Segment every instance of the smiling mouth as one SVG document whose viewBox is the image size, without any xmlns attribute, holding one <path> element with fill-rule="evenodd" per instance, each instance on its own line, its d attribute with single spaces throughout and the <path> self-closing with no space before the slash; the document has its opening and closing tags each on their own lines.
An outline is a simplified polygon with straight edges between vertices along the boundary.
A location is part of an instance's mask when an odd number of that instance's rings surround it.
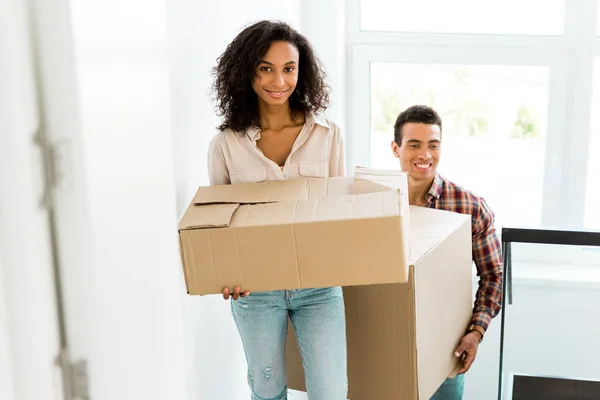
<svg viewBox="0 0 600 400">
<path fill-rule="evenodd" d="M 415 163 L 417 164 L 413 164 L 419 169 L 424 169 L 422 170 L 429 169 L 432 165 L 432 163 Z"/>
<path fill-rule="evenodd" d="M 289 89 L 282 91 L 273 91 L 265 89 L 266 92 L 272 97 L 279 98 L 284 96 L 289 90 Z"/>
</svg>

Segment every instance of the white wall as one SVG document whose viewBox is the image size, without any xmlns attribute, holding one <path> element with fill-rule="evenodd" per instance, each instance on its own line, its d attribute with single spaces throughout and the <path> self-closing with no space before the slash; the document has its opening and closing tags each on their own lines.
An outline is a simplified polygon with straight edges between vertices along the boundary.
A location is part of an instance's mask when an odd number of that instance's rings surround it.
<svg viewBox="0 0 600 400">
<path fill-rule="evenodd" d="M 182 214 L 197 187 L 208 183 L 206 159 L 208 141 L 215 135 L 219 119 L 215 114 L 210 89 L 213 79 L 210 71 L 227 45 L 244 26 L 262 19 L 279 19 L 287 22 L 297 29 L 301 30 L 300 0 L 283 3 L 271 0 L 253 2 L 228 0 L 212 4 L 190 0 L 178 0 L 168 2 L 169 57 L 171 78 L 171 104 L 178 214 Z M 246 380 L 246 363 L 238 333 L 231 316 L 228 302 L 217 296 L 204 297 L 189 297 L 185 299 L 185 317 L 186 345 L 188 360 L 190 392 L 193 398 L 210 400 L 223 397 L 223 391 L 227 389 L 227 398 L 249 398 Z"/>
<path fill-rule="evenodd" d="M 346 28 L 344 16 L 346 15 L 346 0 L 303 0 L 301 8 L 301 32 L 307 36 L 313 46 L 316 53 L 325 68 L 327 75 L 327 80 L 332 90 L 330 98 L 331 103 L 327 113 L 341 128 L 345 133 L 346 119 L 346 67 L 348 51 L 346 36 Z"/>
<path fill-rule="evenodd" d="M 92 292 L 95 297 L 95 339 L 92 366 L 92 397 L 99 399 L 187 399 L 182 317 L 183 291 L 176 237 L 175 187 L 173 179 L 170 104 L 167 55 L 165 6 L 163 1 L 113 0 L 109 1 L 71 1 L 73 49 L 85 164 L 89 194 L 90 223 L 93 233 L 94 284 Z"/>
<path fill-rule="evenodd" d="M 0 254 L 0 399 L 7 400 L 16 400 L 13 367 L 14 363 L 12 351 L 12 342 L 8 328 L 9 320 L 7 314 L 8 309 L 7 304 L 8 297 L 5 292 L 3 285 L 4 285 L 2 274 L 2 258 Z"/>
</svg>

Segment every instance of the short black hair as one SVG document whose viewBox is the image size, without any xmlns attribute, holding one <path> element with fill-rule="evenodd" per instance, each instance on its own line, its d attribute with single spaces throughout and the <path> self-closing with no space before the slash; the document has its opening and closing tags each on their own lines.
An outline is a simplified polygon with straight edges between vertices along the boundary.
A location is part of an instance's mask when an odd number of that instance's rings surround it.
<svg viewBox="0 0 600 400">
<path fill-rule="evenodd" d="M 290 109 L 293 116 L 299 113 L 315 112 L 327 109 L 329 102 L 329 86 L 325 83 L 326 75 L 307 38 L 299 33 L 284 22 L 263 20 L 247 27 L 240 32 L 228 46 L 224 52 L 217 60 L 217 65 L 212 69 L 215 80 L 213 86 L 217 103 L 217 114 L 223 117 L 222 124 L 218 127 L 221 131 L 228 129 L 235 131 L 243 131 L 253 126 L 259 126 L 260 121 L 258 107 L 258 98 L 252 87 L 252 81 L 256 73 L 256 69 L 269 49 L 273 42 L 282 41 L 290 43 L 299 51 L 299 69 L 298 82 L 295 90 L 289 98 Z"/>
<path fill-rule="evenodd" d="M 401 147 L 402 141 L 402 129 L 405 124 L 410 123 L 420 123 L 432 125 L 438 125 L 441 132 L 442 128 L 442 122 L 438 113 L 431 107 L 424 105 L 413 105 L 400 113 L 394 125 L 394 139 L 397 145 Z"/>
</svg>

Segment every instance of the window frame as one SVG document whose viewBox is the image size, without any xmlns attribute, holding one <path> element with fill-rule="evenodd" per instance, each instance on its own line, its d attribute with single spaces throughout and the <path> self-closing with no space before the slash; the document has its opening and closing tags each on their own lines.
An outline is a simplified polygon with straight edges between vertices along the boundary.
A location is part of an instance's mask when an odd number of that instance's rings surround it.
<svg viewBox="0 0 600 400">
<path fill-rule="evenodd" d="M 346 34 L 349 51 L 347 80 L 349 96 L 347 118 L 347 165 L 350 172 L 356 165 L 369 165 L 370 149 L 370 62 L 485 65 L 544 66 L 550 68 L 550 73 L 543 185 L 542 226 L 563 229 L 583 230 L 585 214 L 586 180 L 589 166 L 587 149 L 591 136 L 591 107 L 594 73 L 594 58 L 600 55 L 600 38 L 596 31 L 598 0 L 565 1 L 564 32 L 563 36 L 498 35 L 419 33 L 360 31 L 360 0 L 348 0 L 346 10 Z M 575 253 L 590 253 L 585 248 Z M 575 262 L 583 258 L 573 255 Z"/>
</svg>

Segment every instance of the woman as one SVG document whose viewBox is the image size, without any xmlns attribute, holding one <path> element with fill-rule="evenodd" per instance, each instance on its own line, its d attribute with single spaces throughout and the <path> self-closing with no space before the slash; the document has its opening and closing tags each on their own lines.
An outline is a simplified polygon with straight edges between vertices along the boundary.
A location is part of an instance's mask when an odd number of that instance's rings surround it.
<svg viewBox="0 0 600 400">
<path fill-rule="evenodd" d="M 218 133 L 211 142 L 208 157 L 210 184 L 230 184 L 315 177 L 344 176 L 342 136 L 338 127 L 320 113 L 328 106 L 328 88 L 324 82 L 325 75 L 307 39 L 284 23 L 263 21 L 246 28 L 236 37 L 217 61 L 214 88 L 217 98 L 219 114 L 224 118 Z M 232 313 L 242 340 L 248 364 L 248 380 L 254 400 L 287 399 L 285 360 L 285 343 L 289 317 L 293 324 L 304 366 L 308 397 L 312 400 L 345 400 L 347 392 L 346 349 L 344 304 L 341 287 L 248 293 L 237 286 L 232 294 L 226 287 L 222 296 L 227 300 L 232 295 Z"/>
</svg>

